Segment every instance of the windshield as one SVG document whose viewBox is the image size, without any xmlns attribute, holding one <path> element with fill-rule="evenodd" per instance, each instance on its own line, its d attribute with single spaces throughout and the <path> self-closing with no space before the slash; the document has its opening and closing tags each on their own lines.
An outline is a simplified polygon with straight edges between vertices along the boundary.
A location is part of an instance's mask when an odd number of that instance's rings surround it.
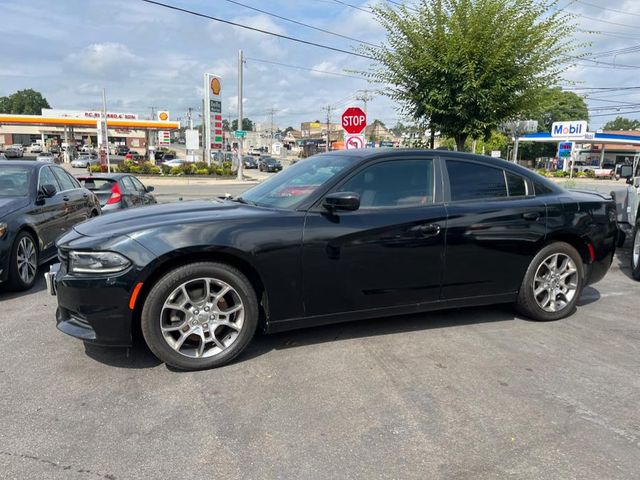
<svg viewBox="0 0 640 480">
<path fill-rule="evenodd" d="M 29 192 L 30 177 L 32 173 L 32 170 L 28 168 L 17 166 L 6 166 L 4 167 L 0 167 L 0 197 L 23 196 L 27 196 Z"/>
<path fill-rule="evenodd" d="M 249 190 L 242 195 L 241 199 L 257 205 L 279 208 L 294 208 L 354 161 L 354 157 L 320 154 L 296 163 L 263 183 Z"/>
</svg>

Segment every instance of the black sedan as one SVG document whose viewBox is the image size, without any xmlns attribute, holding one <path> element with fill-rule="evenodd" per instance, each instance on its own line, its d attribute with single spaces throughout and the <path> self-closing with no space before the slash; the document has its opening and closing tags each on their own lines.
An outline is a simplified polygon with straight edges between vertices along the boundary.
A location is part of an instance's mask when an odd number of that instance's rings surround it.
<svg viewBox="0 0 640 480">
<path fill-rule="evenodd" d="M 276 159 L 272 157 L 261 157 L 258 162 L 258 167 L 260 171 L 273 172 L 278 172 L 282 170 L 282 164 Z"/>
<path fill-rule="evenodd" d="M 76 177 L 83 187 L 89 190 L 95 194 L 100 202 L 102 208 L 102 212 L 105 213 L 127 208 L 133 208 L 157 203 L 155 198 L 151 193 L 155 188 L 151 186 L 145 186 L 136 176 L 129 174 L 91 174 L 93 175 L 79 176 Z"/>
<path fill-rule="evenodd" d="M 335 322 L 474 305 L 513 303 L 522 314 L 535 320 L 557 320 L 573 313 L 584 286 L 602 279 L 611 264 L 617 237 L 615 204 L 612 199 L 598 194 L 568 191 L 530 171 L 506 161 L 481 156 L 441 151 L 382 151 L 373 149 L 323 153 L 298 163 L 234 199 L 167 204 L 105 216 L 79 225 L 57 242 L 62 263 L 47 275 L 50 292 L 58 292 L 57 326 L 62 331 L 87 341 L 105 345 L 131 345 L 133 328 L 140 323 L 147 345 L 161 360 L 182 369 L 202 369 L 226 364 L 246 348 L 256 329 L 273 332 Z"/>
<path fill-rule="evenodd" d="M 34 284 L 38 266 L 56 257 L 55 240 L 74 225 L 100 213 L 100 206 L 95 196 L 81 187 L 75 179 L 60 167 L 39 162 L 25 161 L 8 161 L 0 163 L 0 283 L 7 282 L 10 288 L 17 290 L 30 288 Z"/>
<path fill-rule="evenodd" d="M 254 169 L 258 168 L 258 164 L 256 160 L 253 156 L 249 155 L 247 156 L 243 156 L 243 165 L 245 169 Z"/>
</svg>

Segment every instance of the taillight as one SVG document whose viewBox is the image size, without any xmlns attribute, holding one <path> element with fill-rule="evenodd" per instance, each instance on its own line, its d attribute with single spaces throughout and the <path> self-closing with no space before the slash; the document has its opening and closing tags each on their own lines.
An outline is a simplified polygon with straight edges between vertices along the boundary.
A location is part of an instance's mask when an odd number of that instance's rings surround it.
<svg viewBox="0 0 640 480">
<path fill-rule="evenodd" d="M 120 202 L 121 198 L 122 197 L 121 192 L 117 183 L 114 183 L 114 184 L 111 190 L 111 195 L 106 204 L 108 205 L 113 204 Z"/>
</svg>

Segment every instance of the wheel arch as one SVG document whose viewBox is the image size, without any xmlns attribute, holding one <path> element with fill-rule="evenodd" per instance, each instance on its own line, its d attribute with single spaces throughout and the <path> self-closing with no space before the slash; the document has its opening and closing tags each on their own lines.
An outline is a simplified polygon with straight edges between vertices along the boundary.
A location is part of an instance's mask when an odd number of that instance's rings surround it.
<svg viewBox="0 0 640 480">
<path fill-rule="evenodd" d="M 42 251 L 42 247 L 41 240 L 39 235 L 34 227 L 28 224 L 24 224 L 17 229 L 16 233 L 15 238 L 22 232 L 27 232 L 32 235 L 35 240 L 38 252 L 38 256 Z"/>
<path fill-rule="evenodd" d="M 591 263 L 591 255 L 589 249 L 589 243 L 587 239 L 575 233 L 565 232 L 558 232 L 549 235 L 546 237 L 544 242 L 540 245 L 539 250 L 554 242 L 564 242 L 570 245 L 576 249 L 585 265 Z"/>
<path fill-rule="evenodd" d="M 206 262 L 214 262 L 227 264 L 237 269 L 246 276 L 255 291 L 260 312 L 258 324 L 261 328 L 265 326 L 269 311 L 267 293 L 261 276 L 255 266 L 241 256 L 228 251 L 191 251 L 173 252 L 162 257 L 146 277 L 136 299 L 133 314 L 132 328 L 139 328 L 142 309 L 148 295 L 153 287 L 165 274 L 178 267 L 193 263 Z"/>
</svg>

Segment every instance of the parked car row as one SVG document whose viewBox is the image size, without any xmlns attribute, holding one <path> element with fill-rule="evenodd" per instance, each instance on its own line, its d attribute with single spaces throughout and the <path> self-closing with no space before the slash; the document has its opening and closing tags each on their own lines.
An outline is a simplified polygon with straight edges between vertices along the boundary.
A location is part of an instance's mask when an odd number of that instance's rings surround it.
<svg viewBox="0 0 640 480">
<path fill-rule="evenodd" d="M 10 288 L 17 290 L 28 289 L 35 283 L 38 266 L 56 257 L 55 240 L 75 225 L 87 219 L 113 210 L 137 207 L 157 202 L 151 194 L 153 188 L 144 186 L 136 177 L 127 174 L 74 177 L 59 166 L 42 161 L 6 161 L 0 162 L 0 284 L 7 283 Z"/>
</svg>

